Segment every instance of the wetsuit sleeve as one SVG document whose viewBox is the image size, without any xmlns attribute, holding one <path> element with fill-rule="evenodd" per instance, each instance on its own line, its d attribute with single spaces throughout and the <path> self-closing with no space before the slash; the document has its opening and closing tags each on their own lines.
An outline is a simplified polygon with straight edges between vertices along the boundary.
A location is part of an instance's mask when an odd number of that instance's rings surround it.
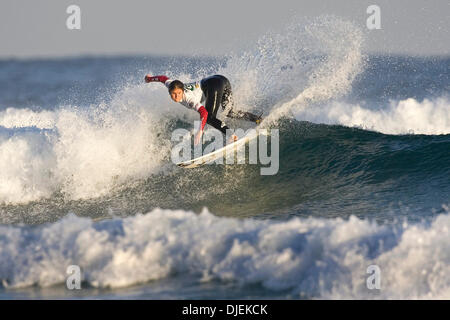
<svg viewBox="0 0 450 320">
<path fill-rule="evenodd" d="M 201 125 L 200 130 L 203 130 L 205 125 L 207 121 L 208 116 L 208 112 L 206 110 L 202 105 L 198 110 L 199 114 L 200 112 L 201 121 Z"/>
<path fill-rule="evenodd" d="M 146 75 L 145 77 L 145 81 L 148 82 L 158 82 L 165 83 L 169 78 L 167 76 L 163 75 L 154 76 Z"/>
</svg>

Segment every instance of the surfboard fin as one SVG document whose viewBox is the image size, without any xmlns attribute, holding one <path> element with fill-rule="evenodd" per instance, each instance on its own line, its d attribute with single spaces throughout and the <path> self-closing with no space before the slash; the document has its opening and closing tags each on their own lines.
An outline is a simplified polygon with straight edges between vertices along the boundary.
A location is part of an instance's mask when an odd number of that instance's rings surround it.
<svg viewBox="0 0 450 320">
<path fill-rule="evenodd" d="M 258 117 L 255 121 L 255 122 L 258 126 L 262 121 L 263 120 L 262 116 L 263 112 L 258 116 L 256 117 Z"/>
</svg>

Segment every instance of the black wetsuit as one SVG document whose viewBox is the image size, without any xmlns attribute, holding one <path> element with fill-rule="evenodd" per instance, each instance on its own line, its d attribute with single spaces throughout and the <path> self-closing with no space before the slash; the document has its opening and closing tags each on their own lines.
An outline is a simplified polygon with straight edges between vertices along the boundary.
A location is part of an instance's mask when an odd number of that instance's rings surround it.
<svg viewBox="0 0 450 320">
<path fill-rule="evenodd" d="M 233 105 L 233 101 L 231 85 L 228 79 L 221 75 L 213 75 L 200 81 L 201 88 L 205 97 L 205 101 L 204 105 L 208 113 L 207 123 L 225 134 L 227 129 L 229 129 L 222 121 L 216 118 L 217 113 L 219 109 L 219 105 L 221 104 L 223 111 L 228 104 Z M 236 112 L 231 109 L 226 116 L 231 118 L 242 119 L 254 122 L 261 120 L 261 117 L 248 112 L 238 111 Z"/>
</svg>

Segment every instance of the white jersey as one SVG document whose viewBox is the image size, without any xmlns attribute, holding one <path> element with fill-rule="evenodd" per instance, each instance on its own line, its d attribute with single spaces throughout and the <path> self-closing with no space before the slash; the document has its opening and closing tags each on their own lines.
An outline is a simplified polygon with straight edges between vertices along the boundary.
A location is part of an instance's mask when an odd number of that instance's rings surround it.
<svg viewBox="0 0 450 320">
<path fill-rule="evenodd" d="M 190 83 L 184 83 L 184 92 L 182 101 L 179 102 L 186 107 L 194 110 L 199 111 L 199 109 L 203 104 L 206 98 L 202 90 L 199 82 L 194 82 Z M 173 80 L 166 80 L 165 85 L 168 89 L 170 84 Z"/>
</svg>

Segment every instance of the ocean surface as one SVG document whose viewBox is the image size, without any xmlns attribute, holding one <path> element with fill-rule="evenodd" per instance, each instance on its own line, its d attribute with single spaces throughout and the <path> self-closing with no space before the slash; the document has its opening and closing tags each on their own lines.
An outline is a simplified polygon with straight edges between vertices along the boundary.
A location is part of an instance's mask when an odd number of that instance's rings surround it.
<svg viewBox="0 0 450 320">
<path fill-rule="evenodd" d="M 0 60 L 0 299 L 402 299 L 450 299 L 450 58 L 376 55 L 364 53 L 364 33 L 349 22 L 334 18 L 318 18 L 307 23 L 290 23 L 282 34 L 266 33 L 246 52 L 235 52 L 223 57 L 181 56 L 108 56 Z M 218 73 L 230 78 L 237 108 L 265 116 L 262 127 L 279 130 L 279 169 L 276 175 L 260 175 L 261 165 L 208 165 L 192 170 L 177 167 L 171 162 L 172 132 L 178 128 L 193 129 L 199 114 L 171 101 L 164 86 L 158 83 L 145 84 L 143 78 L 145 74 L 165 74 L 188 82 Z M 80 266 L 82 282 L 80 291 L 67 289 L 68 266 Z M 379 267 L 381 288 L 371 290 L 367 283 L 372 265 Z M 232 128 L 251 128 L 251 124 L 236 120 L 225 119 Z"/>
</svg>

